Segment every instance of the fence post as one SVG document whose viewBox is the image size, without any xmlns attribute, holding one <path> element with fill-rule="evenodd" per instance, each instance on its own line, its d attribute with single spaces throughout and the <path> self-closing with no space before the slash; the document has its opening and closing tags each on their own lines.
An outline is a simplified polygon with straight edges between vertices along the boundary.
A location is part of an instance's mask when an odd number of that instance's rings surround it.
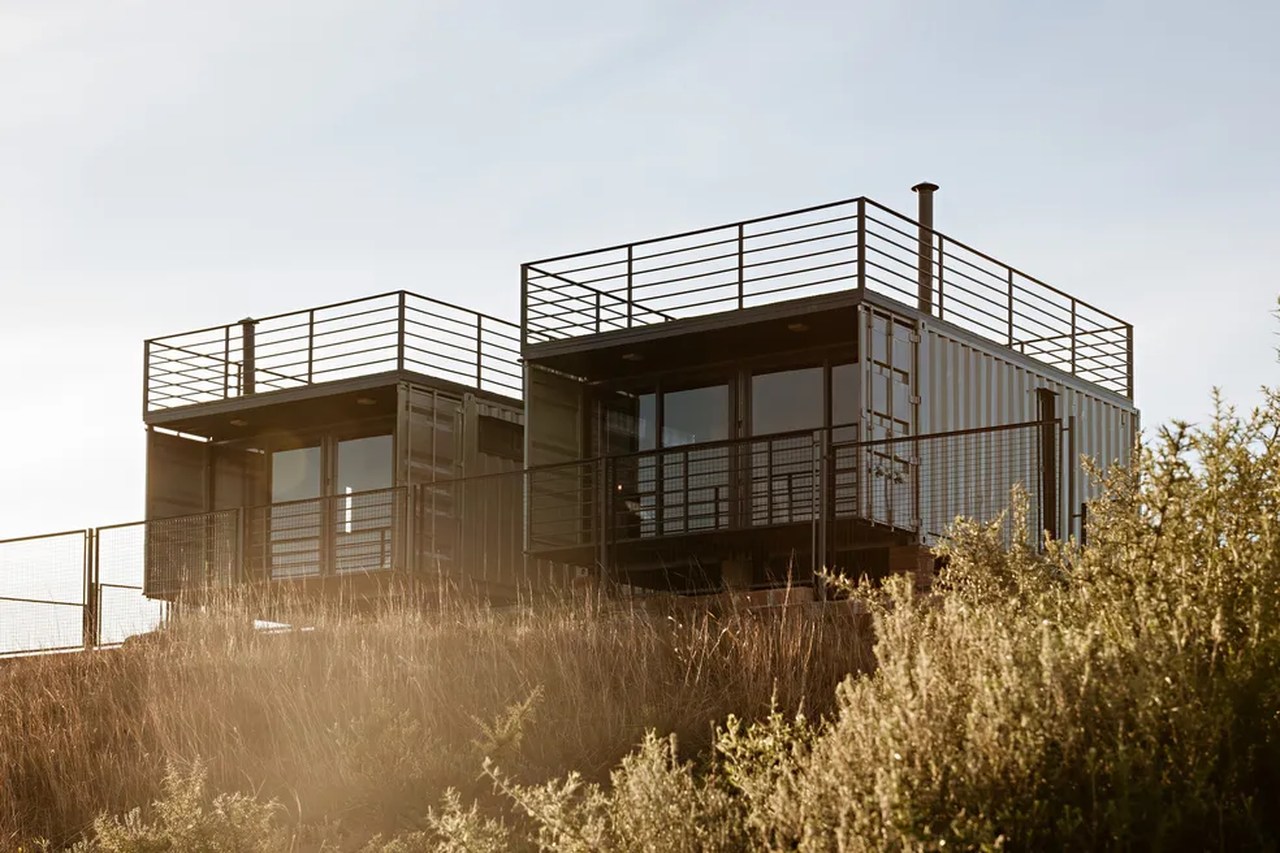
<svg viewBox="0 0 1280 853">
<path fill-rule="evenodd" d="M 233 584 L 237 586 L 249 580 L 249 575 L 245 560 L 247 539 L 247 527 L 245 517 L 246 508 L 241 506 L 236 508 L 235 515 L 235 545 L 232 557 L 233 563 L 231 574 Z"/>
<path fill-rule="evenodd" d="M 815 506 L 818 521 L 817 542 L 814 549 L 813 572 L 812 580 L 817 599 L 821 600 L 825 598 L 825 585 L 818 585 L 817 573 L 826 568 L 831 555 L 830 539 L 830 530 L 834 520 L 833 482 L 830 474 L 832 462 L 830 427 L 819 430 L 817 446 L 818 475 L 815 484 L 819 490 L 818 499 Z"/>
<path fill-rule="evenodd" d="M 595 460 L 598 466 L 596 478 L 599 484 L 597 491 L 600 510 L 597 514 L 598 524 L 598 559 L 602 583 L 608 584 L 614 575 L 609 564 L 610 552 L 610 538 L 613 533 L 613 493 L 614 487 L 612 474 L 613 466 L 608 456 Z"/>
<path fill-rule="evenodd" d="M 98 646 L 100 638 L 100 615 L 99 556 L 97 530 L 87 528 L 85 532 L 84 547 L 84 587 L 82 617 L 82 642 L 85 650 L 90 651 Z"/>
<path fill-rule="evenodd" d="M 1059 423 L 1056 419 L 1056 393 L 1049 388 L 1036 388 L 1040 421 L 1041 491 L 1042 515 L 1040 529 L 1037 533 L 1037 540 L 1041 539 L 1040 533 L 1050 539 L 1059 539 L 1058 499 L 1059 495 L 1058 477 L 1059 457 L 1057 435 Z"/>
</svg>

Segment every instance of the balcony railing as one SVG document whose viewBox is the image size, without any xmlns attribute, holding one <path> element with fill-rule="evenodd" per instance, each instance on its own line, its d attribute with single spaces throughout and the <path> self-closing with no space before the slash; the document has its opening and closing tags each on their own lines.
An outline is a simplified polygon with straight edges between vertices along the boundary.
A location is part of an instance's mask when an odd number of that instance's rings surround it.
<svg viewBox="0 0 1280 853">
<path fill-rule="evenodd" d="M 238 397 L 257 392 L 286 389 L 394 370 L 405 370 L 516 398 L 522 394 L 522 374 L 519 362 L 519 328 L 516 324 L 409 292 L 401 291 L 152 339 L 145 343 L 144 413 Z"/>
<path fill-rule="evenodd" d="M 1030 504 L 1026 530 L 1006 530 L 1007 539 L 1037 544 L 1046 528 L 1060 533 L 1061 423 L 1051 421 L 870 441 L 852 440 L 843 428 L 784 433 L 758 437 L 688 445 L 528 470 L 527 521 L 530 548 L 536 553 L 594 549 L 696 534 L 733 532 L 801 524 L 824 528 L 819 553 L 842 547 L 834 523 L 854 520 L 931 544 L 942 538 L 957 515 L 991 520 L 1008 508 L 1012 488 L 1024 488 Z"/>
<path fill-rule="evenodd" d="M 1021 530 L 1006 519 L 1006 541 L 1038 542 L 1043 529 L 1057 529 L 1063 454 L 1058 420 L 957 432 L 869 441 L 851 440 L 844 429 L 804 431 L 677 447 L 414 485 L 0 541 L 0 655 L 106 646 L 153 627 L 164 617 L 164 600 L 252 582 L 290 582 L 387 572 L 518 589 L 563 583 L 578 565 L 611 567 L 608 561 L 628 546 L 770 528 L 803 529 L 817 560 L 848 547 L 852 523 L 933 543 L 959 515 L 991 520 L 1007 508 L 1011 488 L 1020 485 L 1029 496 L 1030 516 Z"/>
<path fill-rule="evenodd" d="M 523 342 L 529 345 L 849 290 L 866 290 L 918 307 L 922 241 L 918 223 L 871 200 L 859 198 L 731 224 L 523 264 Z M 1125 396 L 1132 397 L 1132 327 L 1118 318 L 937 231 L 925 231 L 932 251 L 928 268 L 933 297 L 921 309 L 984 338 Z"/>
</svg>

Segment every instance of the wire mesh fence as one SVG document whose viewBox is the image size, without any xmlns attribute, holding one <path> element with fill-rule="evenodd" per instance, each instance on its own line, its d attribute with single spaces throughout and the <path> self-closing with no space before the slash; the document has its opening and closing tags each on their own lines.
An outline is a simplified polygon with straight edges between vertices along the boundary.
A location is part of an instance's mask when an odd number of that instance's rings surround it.
<svg viewBox="0 0 1280 853">
<path fill-rule="evenodd" d="M 797 432 L 660 449 L 527 472 L 529 491 L 528 524 L 530 549 L 544 553 L 577 549 L 589 553 L 621 543 L 799 525 L 812 525 L 819 541 L 814 555 L 849 546 L 841 537 L 868 538 L 867 529 L 888 530 L 928 545 L 940 540 L 958 516 L 990 521 L 1005 513 L 1006 540 L 1038 543 L 1047 527 L 1056 533 L 1063 458 L 1060 421 L 1053 420 L 945 433 L 874 440 L 839 440 L 846 428 Z M 1024 529 L 1014 529 L 1015 519 L 1006 512 L 1015 487 L 1027 495 L 1028 509 Z"/>
<path fill-rule="evenodd" d="M 0 541 L 0 655 L 61 650 L 82 646 L 84 639 L 85 598 L 89 535 L 86 530 Z"/>
</svg>

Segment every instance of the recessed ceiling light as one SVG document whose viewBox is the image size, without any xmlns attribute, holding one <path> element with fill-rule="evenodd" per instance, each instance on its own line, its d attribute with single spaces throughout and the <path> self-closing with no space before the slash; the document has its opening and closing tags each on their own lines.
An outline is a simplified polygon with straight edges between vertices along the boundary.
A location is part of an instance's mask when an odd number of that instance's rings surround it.
<svg viewBox="0 0 1280 853">
<path fill-rule="evenodd" d="M 621 358 L 625 361 L 634 362 L 638 362 L 643 360 L 643 355 L 636 352 L 629 352 L 622 354 Z"/>
<path fill-rule="evenodd" d="M 239 427 L 243 427 L 248 425 L 248 421 L 240 418 L 232 418 L 229 422 L 231 426 Z"/>
<path fill-rule="evenodd" d="M 787 324 L 787 330 L 798 333 L 809 331 L 809 325 L 803 322 L 798 321 L 794 321 Z"/>
<path fill-rule="evenodd" d="M 356 403 L 363 406 L 371 406 L 376 404 L 376 400 L 374 398 L 363 396 L 356 398 Z"/>
</svg>

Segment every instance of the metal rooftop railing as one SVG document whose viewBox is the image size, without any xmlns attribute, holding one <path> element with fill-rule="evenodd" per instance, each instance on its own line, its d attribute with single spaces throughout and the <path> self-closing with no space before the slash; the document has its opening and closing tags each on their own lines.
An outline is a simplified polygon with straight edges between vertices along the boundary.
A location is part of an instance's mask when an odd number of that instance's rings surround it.
<svg viewBox="0 0 1280 853">
<path fill-rule="evenodd" d="M 144 413 L 240 397 L 250 393 L 293 388 L 394 370 L 407 370 L 487 391 L 518 398 L 522 395 L 519 325 L 403 290 L 380 295 L 151 339 L 144 344 Z"/>
<path fill-rule="evenodd" d="M 720 226 L 527 263 L 522 266 L 522 329 L 525 346 L 849 290 L 866 290 L 917 306 L 922 277 L 929 282 L 931 298 L 924 308 L 931 315 L 1107 389 L 1132 398 L 1132 325 L 964 244 L 862 196 L 848 200 Z M 921 255 L 930 274 L 921 276 Z"/>
</svg>

